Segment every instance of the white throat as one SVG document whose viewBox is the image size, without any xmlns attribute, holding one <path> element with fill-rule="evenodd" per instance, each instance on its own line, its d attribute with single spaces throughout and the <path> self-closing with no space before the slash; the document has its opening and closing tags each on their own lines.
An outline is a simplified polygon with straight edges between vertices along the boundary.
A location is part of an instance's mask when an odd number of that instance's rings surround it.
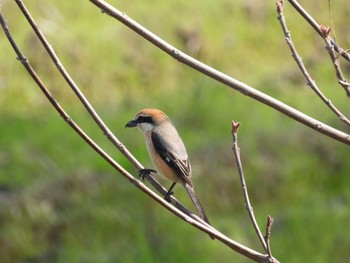
<svg viewBox="0 0 350 263">
<path fill-rule="evenodd" d="M 138 129 L 143 133 L 145 133 L 151 131 L 154 127 L 154 125 L 149 123 L 139 123 L 137 126 Z"/>
</svg>

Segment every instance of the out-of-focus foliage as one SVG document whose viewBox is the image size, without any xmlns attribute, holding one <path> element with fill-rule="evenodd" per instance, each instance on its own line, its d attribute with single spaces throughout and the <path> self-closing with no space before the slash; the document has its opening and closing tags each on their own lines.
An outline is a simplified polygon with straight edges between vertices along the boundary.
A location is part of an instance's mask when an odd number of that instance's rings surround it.
<svg viewBox="0 0 350 263">
<path fill-rule="evenodd" d="M 125 130 L 124 125 L 140 108 L 153 107 L 162 109 L 171 117 L 185 141 L 192 163 L 196 190 L 214 226 L 239 242 L 261 251 L 245 210 L 231 145 L 230 124 L 232 119 L 241 122 L 239 141 L 248 188 L 259 224 L 263 229 L 269 213 L 275 218 L 271 240 L 273 255 L 283 262 L 346 262 L 350 248 L 349 212 L 350 198 L 350 177 L 349 148 L 287 118 L 281 114 L 182 65 L 100 11 L 88 1 L 53 1 L 26 1 L 28 7 L 71 75 L 113 132 L 146 166 L 150 167 L 142 136 L 135 130 Z M 249 261 L 177 219 L 144 195 L 118 174 L 83 142 L 56 113 L 17 60 L 5 36 L 1 32 L 0 43 L 0 262 L 245 262 Z M 274 1 L 266 2 L 253 0 L 231 1 L 118 1 L 114 0 L 112 4 L 175 46 L 208 64 L 322 121 L 349 132 L 310 91 L 291 57 L 276 17 Z M 1 7 L 14 37 L 43 80 L 72 117 L 109 153 L 133 173 L 138 174 L 101 133 L 59 75 L 13 1 L 3 0 Z M 323 91 L 345 114 L 349 114 L 349 102 L 337 82 L 323 42 L 286 1 L 285 13 L 294 41 L 305 64 Z M 348 17 L 350 4 L 348 0 L 332 1 L 333 21 L 338 43 L 347 49 L 350 45 Z M 330 25 L 328 1 L 300 1 L 320 24 Z M 175 190 L 175 196 L 192 209 L 191 203 L 179 185 Z M 349 76 L 350 64 L 342 62 L 345 73 Z"/>
</svg>

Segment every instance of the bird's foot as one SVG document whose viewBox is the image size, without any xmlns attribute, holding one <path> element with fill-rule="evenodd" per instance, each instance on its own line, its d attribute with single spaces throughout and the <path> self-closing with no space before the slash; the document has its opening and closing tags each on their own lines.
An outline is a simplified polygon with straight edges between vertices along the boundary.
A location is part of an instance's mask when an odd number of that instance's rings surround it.
<svg viewBox="0 0 350 263">
<path fill-rule="evenodd" d="M 151 174 L 152 173 L 156 173 L 156 170 L 150 169 L 140 169 L 139 172 L 139 177 L 141 180 L 145 180 L 144 179 L 146 176 Z"/>
<path fill-rule="evenodd" d="M 176 182 L 173 182 L 173 183 L 169 189 L 164 197 L 165 200 L 170 203 L 170 198 L 172 194 L 173 196 L 173 191 L 172 191 L 176 184 Z"/>
<path fill-rule="evenodd" d="M 165 200 L 170 203 L 171 199 L 170 199 L 174 192 L 172 191 L 168 191 L 164 197 Z"/>
</svg>

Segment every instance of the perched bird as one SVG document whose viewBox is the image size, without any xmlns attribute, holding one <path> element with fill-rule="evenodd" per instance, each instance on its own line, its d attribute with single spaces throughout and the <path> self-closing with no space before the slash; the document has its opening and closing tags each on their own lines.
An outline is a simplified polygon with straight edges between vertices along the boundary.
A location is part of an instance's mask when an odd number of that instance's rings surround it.
<svg viewBox="0 0 350 263">
<path fill-rule="evenodd" d="M 158 109 L 143 109 L 137 113 L 133 120 L 128 122 L 125 127 L 137 127 L 144 135 L 148 152 L 155 168 L 158 174 L 167 179 L 173 181 L 173 183 L 164 198 L 168 200 L 176 183 L 181 184 L 186 190 L 197 210 L 201 218 L 206 222 L 210 224 L 202 206 L 194 191 L 193 184 L 191 178 L 191 166 L 185 146 L 175 127 L 167 115 Z M 140 175 L 154 171 L 150 169 L 142 169 Z"/>
</svg>

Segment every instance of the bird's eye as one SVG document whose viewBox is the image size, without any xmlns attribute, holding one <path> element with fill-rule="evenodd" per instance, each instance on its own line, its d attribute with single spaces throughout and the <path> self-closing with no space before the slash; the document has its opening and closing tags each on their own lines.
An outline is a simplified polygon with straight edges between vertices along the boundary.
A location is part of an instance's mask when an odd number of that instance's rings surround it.
<svg viewBox="0 0 350 263">
<path fill-rule="evenodd" d="M 140 116 L 137 118 L 137 122 L 140 123 L 153 123 L 153 121 L 151 117 L 149 116 Z"/>
</svg>

